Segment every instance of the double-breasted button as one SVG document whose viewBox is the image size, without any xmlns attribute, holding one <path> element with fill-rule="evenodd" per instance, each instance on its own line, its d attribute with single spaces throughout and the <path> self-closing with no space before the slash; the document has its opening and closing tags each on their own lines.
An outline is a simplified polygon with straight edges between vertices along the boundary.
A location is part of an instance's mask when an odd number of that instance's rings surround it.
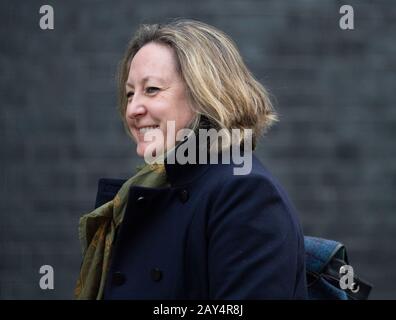
<svg viewBox="0 0 396 320">
<path fill-rule="evenodd" d="M 136 203 L 139 204 L 143 204 L 145 202 L 145 198 L 143 196 L 139 196 L 136 200 Z"/>
<path fill-rule="evenodd" d="M 150 275 L 152 280 L 157 282 L 161 280 L 163 275 L 162 271 L 158 268 L 154 268 L 152 269 L 151 270 Z"/>
<path fill-rule="evenodd" d="M 116 272 L 113 274 L 112 281 L 113 285 L 117 286 L 121 286 L 122 285 L 126 282 L 126 278 L 125 274 L 124 274 L 120 272 Z"/>
<path fill-rule="evenodd" d="M 182 203 L 188 202 L 187 201 L 189 197 L 189 194 L 187 190 L 186 189 L 182 189 L 179 193 L 179 198 Z"/>
</svg>

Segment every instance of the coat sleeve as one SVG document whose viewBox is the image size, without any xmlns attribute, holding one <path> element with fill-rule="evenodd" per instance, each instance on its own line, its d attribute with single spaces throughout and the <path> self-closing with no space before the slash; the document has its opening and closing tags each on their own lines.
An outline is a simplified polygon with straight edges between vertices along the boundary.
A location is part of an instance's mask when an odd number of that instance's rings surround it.
<svg viewBox="0 0 396 320">
<path fill-rule="evenodd" d="M 261 176 L 239 176 L 222 188 L 216 197 L 212 211 L 209 217 L 207 229 L 208 247 L 209 293 L 210 299 L 291 299 L 306 298 L 303 235 L 293 209 L 283 194 L 269 179 Z"/>
</svg>

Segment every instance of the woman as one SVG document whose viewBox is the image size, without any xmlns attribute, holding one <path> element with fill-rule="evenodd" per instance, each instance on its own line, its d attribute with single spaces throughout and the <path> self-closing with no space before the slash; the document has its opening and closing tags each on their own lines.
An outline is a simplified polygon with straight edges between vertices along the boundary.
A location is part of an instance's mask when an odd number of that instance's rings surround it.
<svg viewBox="0 0 396 320">
<path fill-rule="evenodd" d="M 126 130 L 136 143 L 138 155 L 146 160 L 146 165 L 130 180 L 101 179 L 95 210 L 80 219 L 80 234 L 84 256 L 75 294 L 80 299 L 303 299 L 307 297 L 305 272 L 303 235 L 294 209 L 281 187 L 251 151 L 255 148 L 256 140 L 276 118 L 266 91 L 250 74 L 233 42 L 223 32 L 201 22 L 189 20 L 177 20 L 165 25 L 142 25 L 130 43 L 120 67 L 119 80 L 120 111 Z M 251 162 L 243 173 L 235 171 L 241 163 L 237 155 L 250 158 Z M 197 135 L 208 131 L 222 134 L 197 141 Z M 217 155 L 219 160 L 212 160 L 212 155 Z"/>
</svg>

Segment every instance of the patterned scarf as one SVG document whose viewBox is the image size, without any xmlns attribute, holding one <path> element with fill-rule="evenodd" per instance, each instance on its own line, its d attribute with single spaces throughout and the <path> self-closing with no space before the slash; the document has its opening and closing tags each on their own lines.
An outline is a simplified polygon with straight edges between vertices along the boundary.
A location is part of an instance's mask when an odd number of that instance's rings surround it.
<svg viewBox="0 0 396 320">
<path fill-rule="evenodd" d="M 116 195 L 113 200 L 108 202 L 95 210 L 81 217 L 79 224 L 79 236 L 82 246 L 83 258 L 74 294 L 76 299 L 102 299 L 108 270 L 113 242 L 117 228 L 122 222 L 126 208 L 129 191 L 131 186 L 155 187 L 159 188 L 169 186 L 167 181 L 165 168 L 163 164 L 147 164 L 134 176 L 125 182 Z"/>
</svg>

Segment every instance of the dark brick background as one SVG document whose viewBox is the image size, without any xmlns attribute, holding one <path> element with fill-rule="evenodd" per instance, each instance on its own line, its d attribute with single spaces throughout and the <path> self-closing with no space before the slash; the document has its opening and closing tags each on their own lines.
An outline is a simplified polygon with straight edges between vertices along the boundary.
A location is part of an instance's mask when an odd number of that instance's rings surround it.
<svg viewBox="0 0 396 320">
<path fill-rule="evenodd" d="M 130 37 L 140 22 L 157 22 L 172 17 L 195 18 L 219 27 L 232 36 L 237 43 L 247 63 L 259 80 L 271 89 L 281 120 L 261 143 L 258 152 L 259 156 L 284 185 L 299 210 L 305 233 L 339 240 L 347 245 L 350 260 L 361 276 L 375 285 L 371 298 L 396 298 L 396 199 L 395 195 L 396 183 L 396 97 L 396 6 L 393 0 L 367 1 L 302 0 L 278 1 L 207 0 L 193 1 L 5 1 L 0 2 L 0 139 L 1 143 L 0 170 L 0 299 L 52 299 L 71 298 L 81 259 L 77 232 L 78 218 L 92 209 L 98 177 L 130 177 L 138 163 L 133 145 L 124 133 L 116 109 L 115 83 L 114 79 L 117 63 Z M 52 4 L 55 11 L 55 31 L 44 31 L 39 28 L 39 7 L 44 4 Z M 339 9 L 342 4 L 352 4 L 355 11 L 355 31 L 344 31 L 339 28 Z M 39 287 L 39 267 L 46 263 L 55 268 L 55 291 L 42 291 Z"/>
</svg>

